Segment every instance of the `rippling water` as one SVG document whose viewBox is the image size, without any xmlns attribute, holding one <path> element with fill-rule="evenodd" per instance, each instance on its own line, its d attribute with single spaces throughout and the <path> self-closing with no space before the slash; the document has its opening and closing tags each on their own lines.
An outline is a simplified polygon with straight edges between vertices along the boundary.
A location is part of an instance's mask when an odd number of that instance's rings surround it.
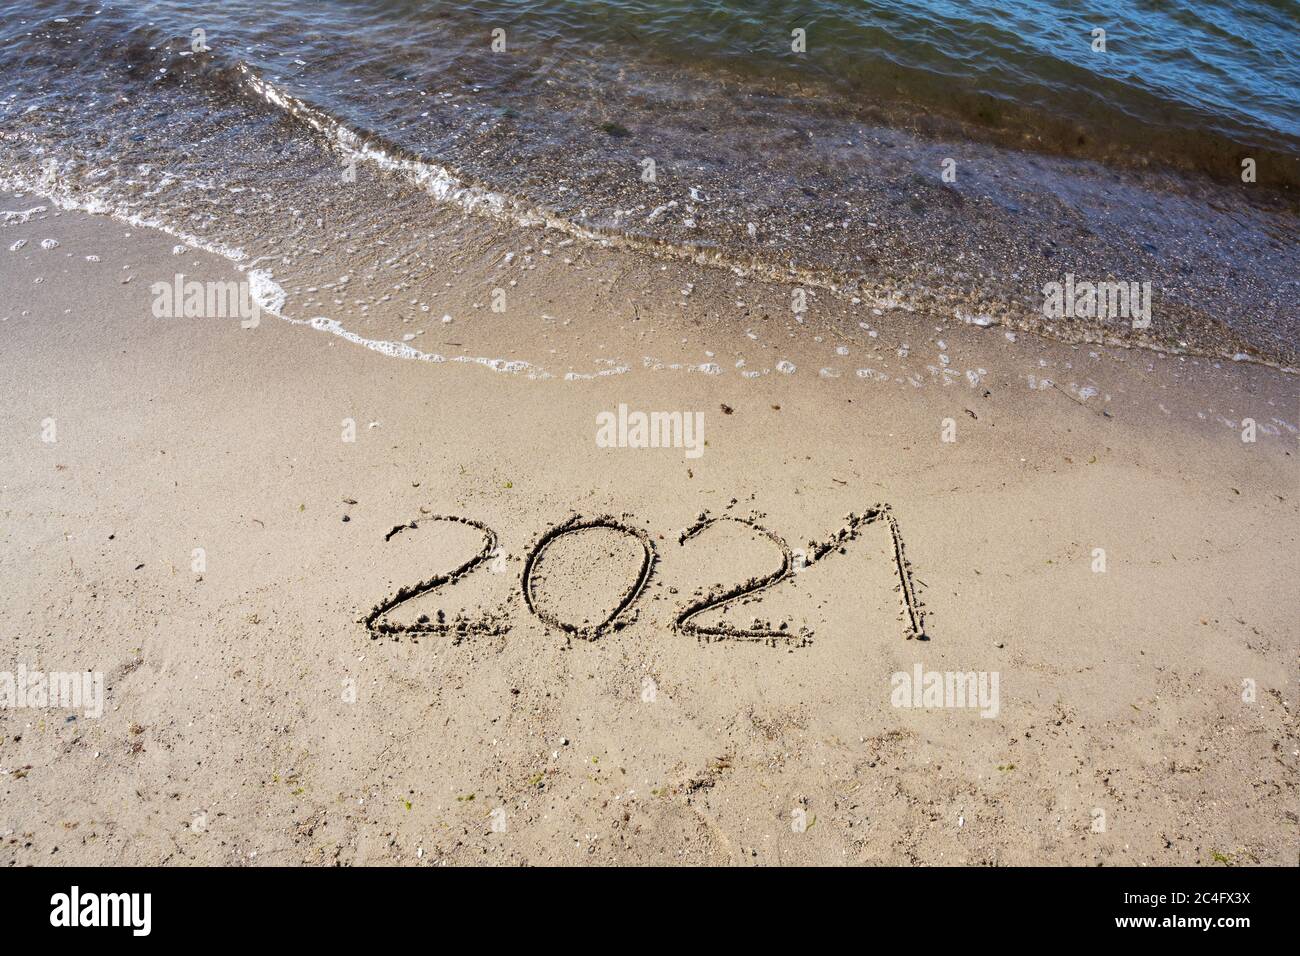
<svg viewBox="0 0 1300 956">
<path fill-rule="evenodd" d="M 1131 150 L 1146 154 L 1177 143 L 1184 151 L 1162 157 L 1170 163 L 1186 159 L 1189 148 L 1207 165 L 1231 146 L 1274 149 L 1294 160 L 1300 140 L 1299 6 L 1292 0 L 1178 0 L 1095 0 L 1085 6 L 1064 0 L 820 2 L 672 2 L 564 0 L 479 0 L 467 3 L 240 0 L 206 3 L 163 1 L 120 4 L 4 3 L 4 53 L 21 71 L 10 78 L 24 88 L 40 74 L 42 27 L 58 42 L 55 16 L 95 13 L 102 53 L 204 31 L 216 57 L 237 58 L 291 82 L 337 114 L 376 125 L 416 125 L 418 94 L 448 80 L 473 81 L 483 106 L 526 107 L 544 88 L 562 82 L 591 95 L 605 82 L 619 83 L 625 63 L 685 67 L 830 99 L 849 113 L 879 109 L 968 123 L 987 132 L 1081 152 Z M 806 52 L 793 52 L 795 29 L 803 30 Z M 1106 31 L 1105 51 L 1095 50 L 1094 29 Z M 503 31 L 503 49 L 492 48 L 493 30 Z"/>
<path fill-rule="evenodd" d="M 1156 344 L 1230 354 L 1243 349 L 1295 365 L 1296 185 L 1300 180 L 1298 9 L 1293 0 L 1208 2 L 1018 2 L 767 3 L 549 2 L 185 2 L 96 3 L 0 0 L 0 171 L 11 185 L 50 183 L 107 207 L 162 220 L 178 230 L 255 254 L 292 208 L 401 229 L 419 224 L 419 206 L 333 201 L 340 168 L 356 162 L 386 170 L 422 193 L 491 216 L 534 222 L 672 255 L 751 269 L 892 302 L 900 298 L 985 323 L 1034 316 L 1044 283 L 1065 274 L 1152 280 L 1165 320 L 1143 337 Z M 233 206 L 203 197 L 214 188 L 240 197 Z M 1257 182 L 1240 181 L 1245 158 L 1256 164 Z M 1105 51 L 1094 50 L 1094 29 L 1106 30 Z"/>
</svg>

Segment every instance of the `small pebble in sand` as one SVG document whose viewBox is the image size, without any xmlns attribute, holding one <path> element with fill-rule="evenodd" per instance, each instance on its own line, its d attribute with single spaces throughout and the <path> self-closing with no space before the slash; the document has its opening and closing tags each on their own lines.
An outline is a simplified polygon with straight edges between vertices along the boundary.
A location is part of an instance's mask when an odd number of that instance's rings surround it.
<svg viewBox="0 0 1300 956">
<path fill-rule="evenodd" d="M 57 248 L 60 244 L 56 239 L 48 238 L 41 241 L 41 248 L 45 250 L 51 250 Z"/>
</svg>

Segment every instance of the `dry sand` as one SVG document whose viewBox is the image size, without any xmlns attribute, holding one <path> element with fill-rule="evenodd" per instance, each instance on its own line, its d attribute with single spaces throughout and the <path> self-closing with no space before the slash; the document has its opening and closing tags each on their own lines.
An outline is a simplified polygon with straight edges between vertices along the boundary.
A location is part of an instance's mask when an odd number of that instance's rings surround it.
<svg viewBox="0 0 1300 956">
<path fill-rule="evenodd" d="M 474 353 L 545 364 L 549 380 L 453 362 L 405 361 L 269 315 L 253 330 L 231 319 L 155 319 L 149 285 L 181 271 L 194 280 L 243 279 L 230 262 L 149 230 L 57 209 L 31 195 L 2 197 L 4 211 L 49 207 L 0 226 L 0 373 L 6 398 L 0 417 L 0 613 L 6 645 L 0 668 L 104 672 L 103 717 L 50 708 L 0 709 L 0 862 L 7 864 L 466 864 L 483 863 L 1294 864 L 1297 860 L 1297 378 L 1266 367 L 1046 341 L 899 312 L 870 318 L 880 337 L 866 345 L 846 303 L 816 299 L 804 323 L 791 321 L 788 290 L 693 266 L 594 248 L 536 260 L 503 315 L 456 318 Z M 907 639 L 891 537 L 884 520 L 757 597 L 695 618 L 743 631 L 755 618 L 808 641 L 703 640 L 671 625 L 698 592 L 772 573 L 783 559 L 772 538 L 734 520 L 679 540 L 701 513 L 748 518 L 800 550 L 882 502 L 896 519 L 924 611 L 927 641 Z M 572 514 L 609 515 L 644 534 L 657 556 L 649 582 L 616 627 L 586 640 L 542 621 L 597 622 L 633 587 L 643 559 L 638 537 L 599 528 L 557 538 L 536 562 L 534 611 L 523 600 L 520 577 L 532 542 Z M 449 221 L 439 235 L 450 255 L 426 281 L 481 298 L 508 251 L 547 243 L 547 235 L 473 226 L 475 255 Z M 704 451 L 597 447 L 596 415 L 618 408 L 704 413 Z M 998 674 L 998 709 L 893 707 L 892 674 L 924 670 Z M 444 613 L 451 630 L 374 635 L 361 621 L 378 602 L 472 560 L 485 535 L 437 515 L 471 517 L 495 534 L 501 549 L 451 585 L 412 598 L 384 619 L 409 624 Z M 731 304 L 761 297 L 771 305 L 752 339 Z M 566 368 L 591 370 L 615 354 L 630 371 L 566 382 Z M 940 352 L 984 376 L 944 375 Z M 648 366 L 711 361 L 719 374 Z M 1259 422 L 1257 442 L 1241 440 L 1244 417 Z M 742 379 L 735 356 L 769 373 Z M 457 613 L 492 625 L 454 629 Z"/>
</svg>

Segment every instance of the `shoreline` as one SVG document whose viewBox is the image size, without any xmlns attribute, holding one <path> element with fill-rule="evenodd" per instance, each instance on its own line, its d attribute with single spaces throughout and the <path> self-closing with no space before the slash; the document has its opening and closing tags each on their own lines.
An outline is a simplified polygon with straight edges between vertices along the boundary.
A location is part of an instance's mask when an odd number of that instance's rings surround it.
<svg viewBox="0 0 1300 956">
<path fill-rule="evenodd" d="M 1268 164 L 1233 186 L 1159 168 L 1124 168 L 959 140 L 927 140 L 909 129 L 799 114 L 783 122 L 759 108 L 727 125 L 728 110 L 715 101 L 691 123 L 640 102 L 623 104 L 617 122 L 584 113 L 566 128 L 564 141 L 533 140 L 502 116 L 465 128 L 466 146 L 443 151 L 365 129 L 300 100 L 242 63 L 213 90 L 200 67 L 184 59 L 162 69 L 170 78 L 147 97 L 119 96 L 93 130 L 71 126 L 61 113 L 24 112 L 0 141 L 5 187 L 59 192 L 66 202 L 153 222 L 257 261 L 280 258 L 279 283 L 319 286 L 303 262 L 357 255 L 371 263 L 367 307 L 379 310 L 383 295 L 418 281 L 424 257 L 438 254 L 425 231 L 466 211 L 482 216 L 485 246 L 543 225 L 576 242 L 833 293 L 868 308 L 905 308 L 1074 341 L 1152 347 L 1179 354 L 1258 361 L 1295 370 L 1299 331 L 1285 297 L 1299 263 L 1295 203 L 1268 183 Z M 1081 281 L 1150 284 L 1157 321 L 1145 329 L 1094 317 L 1053 320 L 1044 309 L 1045 288 L 1073 276 Z M 194 156 L 173 156 L 176 141 L 205 144 Z M 160 109 L 175 121 L 159 129 L 151 118 Z"/>
<path fill-rule="evenodd" d="M 0 599 L 16 665 L 105 674 L 104 717 L 0 708 L 0 859 L 7 863 L 760 863 L 1188 864 L 1293 862 L 1296 848 L 1294 688 L 1296 380 L 1270 368 L 1007 335 L 901 310 L 864 318 L 878 336 L 846 339 L 844 315 L 819 300 L 795 323 L 781 291 L 736 275 L 607 249 L 557 248 L 554 235 L 444 215 L 415 298 L 456 316 L 446 336 L 509 362 L 544 356 L 555 376 L 628 365 L 628 372 L 554 384 L 452 362 L 403 362 L 289 322 L 152 318 L 148 285 L 180 271 L 200 282 L 230 279 L 233 263 L 102 217 L 52 210 L 0 226 L 7 406 L 0 427 L 14 454 L 0 464 L 1 570 L 12 585 Z M 826 538 L 878 501 L 891 505 L 925 609 L 927 642 L 902 634 L 891 536 L 875 526 L 767 590 L 698 619 L 743 633 L 755 617 L 812 634 L 806 647 L 695 638 L 672 622 L 711 591 L 771 574 L 775 551 L 755 525 L 797 549 Z M 647 535 L 660 558 L 621 627 L 586 641 L 547 624 L 533 603 L 555 620 L 597 621 L 618 605 L 638 557 L 609 529 L 562 538 L 525 574 L 536 541 L 572 514 L 612 516 Z M 477 533 L 434 516 L 471 517 L 494 530 L 502 553 L 471 573 L 402 601 L 398 620 L 497 616 L 502 633 L 371 635 L 362 621 L 376 603 L 459 566 L 480 548 Z M 704 450 L 599 447 L 599 415 L 619 407 L 703 414 Z M 1000 674 L 998 713 L 891 705 L 892 675 L 917 671 Z M 497 285 L 512 290 L 503 316 L 469 307 Z M 421 326 L 354 308 L 354 328 Z M 312 297 L 306 279 L 285 283 L 286 312 Z M 701 514 L 744 518 L 684 539 Z M 663 374 L 704 363 L 760 375 Z M 320 275 L 364 274 L 364 266 L 327 258 Z M 500 271 L 505 247 L 532 268 Z M 1255 443 L 1240 440 L 1245 416 L 1260 425 Z M 58 440 L 41 441 L 44 420 L 56 420 Z M 796 810 L 817 825 L 792 829 Z"/>
<path fill-rule="evenodd" d="M 515 219 L 502 219 L 498 212 L 488 215 L 487 221 L 518 235 L 539 229 L 546 235 L 559 232 L 562 245 L 577 240 L 609 253 L 648 257 L 656 262 L 684 267 L 699 266 L 714 273 L 719 286 L 727 273 L 766 288 L 800 289 L 830 294 L 841 328 L 849 328 L 850 320 L 865 329 L 858 313 L 869 309 L 875 317 L 883 314 L 878 305 L 895 312 L 928 314 L 936 311 L 933 306 L 899 299 L 893 291 L 885 299 L 864 293 L 856 282 L 827 282 L 818 274 L 790 266 L 783 270 L 768 263 L 743 264 L 661 243 L 639 241 L 630 236 L 593 231 L 550 214 L 531 214 Z M 188 247 L 225 258 L 255 285 L 259 309 L 281 320 L 337 335 L 357 345 L 394 357 L 438 363 L 449 359 L 441 355 L 425 353 L 407 343 L 366 337 L 346 328 L 341 321 L 325 316 L 302 318 L 284 314 L 285 291 L 271 270 L 252 268 L 270 256 L 251 257 L 242 249 L 187 233 L 155 218 L 108 205 L 96 197 L 77 197 L 31 186 L 19 175 L 0 173 L 0 188 L 14 196 L 15 203 L 26 196 L 37 196 L 64 211 L 108 216 L 124 225 L 155 230 L 180 240 Z M 1225 362 L 1253 364 L 1289 375 L 1300 375 L 1300 368 L 1247 351 L 1231 354 L 1170 346 L 1157 341 L 1113 335 L 1105 330 L 1110 320 L 1102 316 L 1097 325 L 1069 315 L 1048 326 L 1002 315 L 1001 320 L 956 309 L 957 324 L 981 330 L 1028 335 L 1068 345 L 1084 345 L 1155 353 L 1165 357 L 1203 359 L 1213 364 Z M 534 363 L 503 363 L 498 359 L 462 356 L 450 360 L 482 364 L 497 371 L 524 372 Z M 447 199 L 447 189 L 430 191 L 438 203 L 452 203 L 446 216 L 479 215 L 479 202 L 464 205 Z M 592 372 L 596 376 L 628 372 L 632 365 Z M 1064 282 L 1072 290 L 1075 276 L 1066 272 Z M 375 158 L 363 150 L 355 155 Z M 384 169 L 388 160 L 375 159 Z M 1090 282 L 1100 290 L 1106 283 Z M 643 356 L 648 367 L 654 360 Z M 420 184 L 428 177 L 416 175 Z"/>
</svg>

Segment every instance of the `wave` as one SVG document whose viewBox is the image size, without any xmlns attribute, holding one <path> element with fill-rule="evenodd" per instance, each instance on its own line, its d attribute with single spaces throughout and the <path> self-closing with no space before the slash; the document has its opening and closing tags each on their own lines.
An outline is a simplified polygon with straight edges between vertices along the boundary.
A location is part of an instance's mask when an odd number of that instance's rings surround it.
<svg viewBox="0 0 1300 956">
<path fill-rule="evenodd" d="M 348 232 L 382 223 L 418 230 L 421 212 L 413 206 L 397 214 L 380 194 L 357 189 L 344 203 L 325 190 L 341 162 L 375 170 L 434 202 L 483 221 L 551 230 L 575 241 L 829 293 L 875 311 L 931 314 L 940 320 L 1026 331 L 1059 339 L 1296 367 L 1300 328 L 1285 304 L 1297 269 L 1295 205 L 1267 188 L 1241 189 L 1152 170 L 1131 170 L 960 140 L 935 139 L 901 127 L 863 123 L 815 100 L 738 85 L 698 83 L 698 73 L 637 77 L 638 96 L 574 97 L 567 74 L 533 98 L 499 101 L 477 92 L 498 67 L 458 66 L 437 90 L 377 81 L 348 100 L 290 69 L 284 80 L 227 46 L 197 52 L 163 25 L 118 25 L 128 39 L 106 51 L 100 19 L 87 16 L 59 26 L 16 61 L 0 38 L 0 60 L 44 78 L 0 105 L 0 162 L 23 188 L 42 191 L 41 166 L 54 160 L 67 193 L 125 221 L 156 227 L 246 264 L 276 257 L 268 237 L 298 235 L 310 219 L 342 215 Z M 1043 319 L 1041 288 L 1065 275 L 1151 280 L 1162 317 L 1149 332 Z M 639 175 L 648 158 L 658 159 L 658 178 Z M 601 76 L 637 66 L 603 63 Z M 337 248 L 334 237 L 316 235 L 316 243 Z M 420 350 L 387 344 L 409 358 Z"/>
<path fill-rule="evenodd" d="M 1040 334 L 1044 331 L 1038 324 L 1015 320 L 1012 306 L 983 300 L 974 308 L 968 294 L 953 299 L 931 291 L 908 296 L 893 281 L 872 285 L 865 276 L 845 274 L 732 253 L 725 249 L 699 247 L 581 224 L 518 197 L 494 190 L 445 165 L 411 152 L 375 133 L 353 129 L 323 110 L 272 84 L 242 61 L 236 68 L 249 90 L 269 105 L 306 124 L 347 157 L 365 161 L 386 172 L 401 174 L 438 201 L 453 204 L 469 214 L 484 215 L 524 227 L 539 225 L 571 237 L 613 248 L 630 250 L 656 258 L 726 269 L 736 274 L 782 284 L 821 289 L 864 303 L 869 307 L 909 312 L 928 311 L 949 314 L 964 324 L 986 327 L 997 325 Z M 1234 349 L 1207 352 L 1092 331 L 1054 332 L 1052 337 L 1068 341 L 1124 347 L 1137 346 L 1172 355 L 1203 355 L 1259 364 L 1290 372 L 1297 371 L 1292 365 Z"/>
</svg>

